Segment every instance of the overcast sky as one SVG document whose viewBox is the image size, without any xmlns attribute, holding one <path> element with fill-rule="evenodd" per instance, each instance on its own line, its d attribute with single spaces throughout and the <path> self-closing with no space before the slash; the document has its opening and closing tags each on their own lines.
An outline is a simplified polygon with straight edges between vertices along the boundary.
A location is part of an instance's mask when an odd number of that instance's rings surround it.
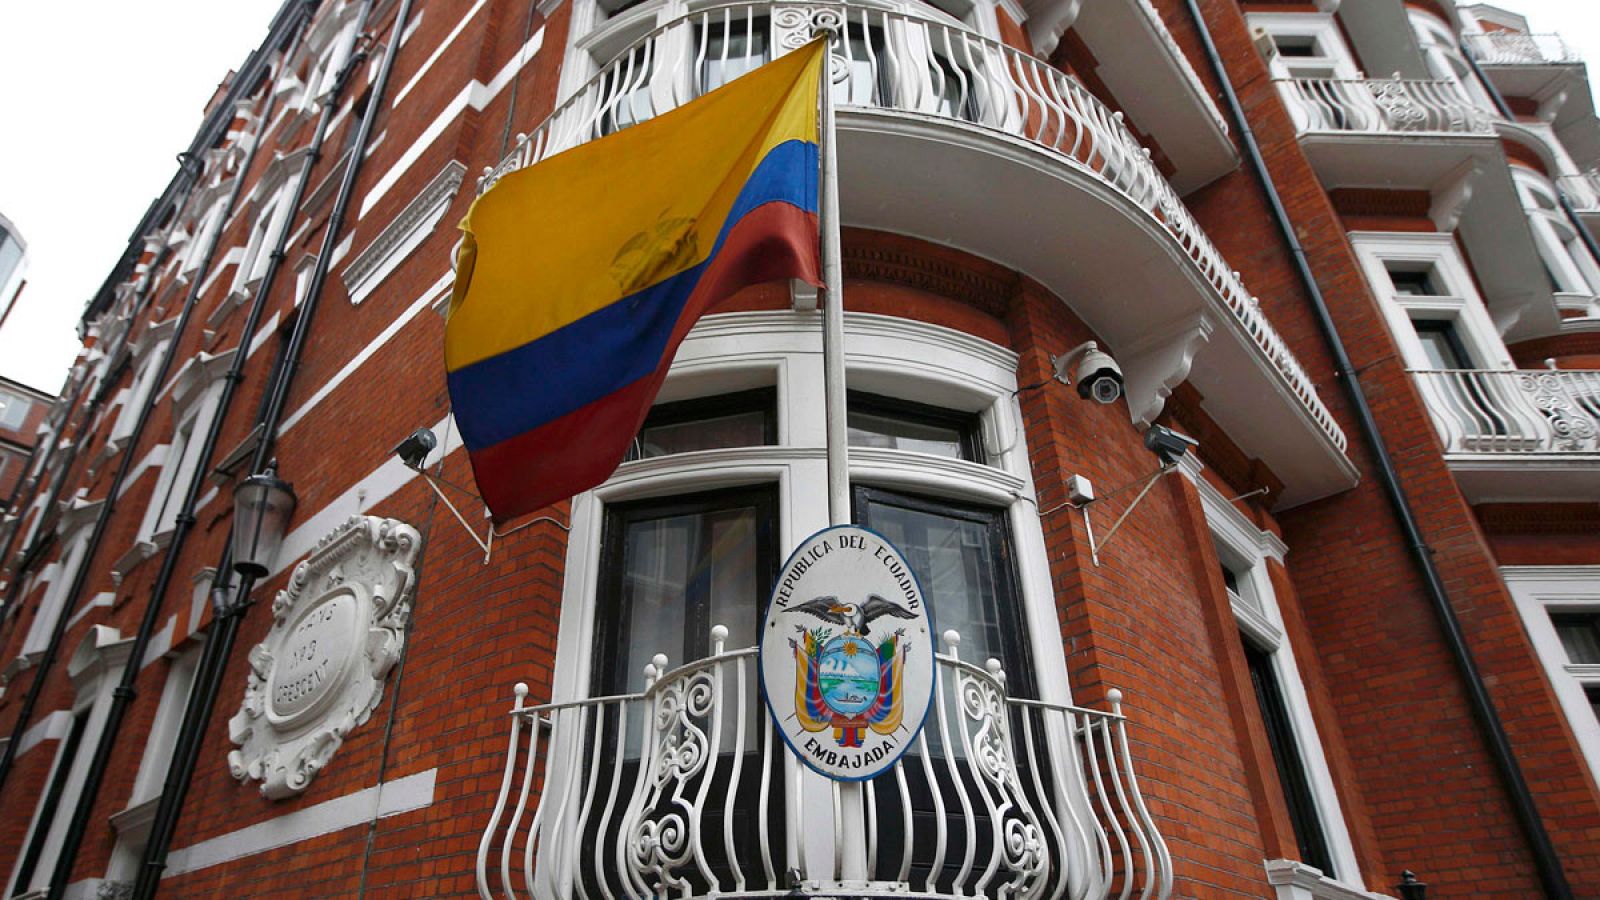
<svg viewBox="0 0 1600 900">
<path fill-rule="evenodd" d="M 58 390 L 79 346 L 74 329 L 83 308 L 118 259 L 148 205 L 174 174 L 176 154 L 186 148 L 220 79 L 259 44 L 281 0 L 146 0 L 142 2 L 12 2 L 0 4 L 0 210 L 19 228 L 29 246 L 28 286 L 0 334 L 0 374 L 48 391 Z M 1497 5 L 1527 14 L 1535 31 L 1558 31 L 1584 52 L 1592 72 L 1600 63 L 1600 0 L 1505 0 Z"/>
</svg>

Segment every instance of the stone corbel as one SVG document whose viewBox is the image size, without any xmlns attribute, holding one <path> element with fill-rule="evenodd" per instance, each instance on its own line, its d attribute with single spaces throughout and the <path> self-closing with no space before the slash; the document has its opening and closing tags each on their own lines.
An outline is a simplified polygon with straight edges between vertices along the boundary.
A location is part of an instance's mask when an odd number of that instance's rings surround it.
<svg viewBox="0 0 1600 900">
<path fill-rule="evenodd" d="M 1315 5 L 1318 12 L 1330 15 L 1336 14 L 1340 6 L 1340 0 L 1316 0 Z"/>
<path fill-rule="evenodd" d="M 1486 305 L 1487 311 L 1498 335 L 1503 338 L 1515 330 L 1526 312 L 1536 305 L 1536 299 L 1524 293 L 1513 298 L 1507 298 L 1501 302 Z"/>
<path fill-rule="evenodd" d="M 1159 416 L 1171 391 L 1188 377 L 1195 355 L 1207 340 L 1214 326 L 1205 313 L 1190 313 L 1170 322 L 1147 330 L 1144 337 L 1133 343 L 1116 349 L 1114 355 L 1123 369 L 1125 397 L 1133 424 L 1142 429 L 1154 423 Z"/>
<path fill-rule="evenodd" d="M 1473 195 L 1474 183 L 1480 173 L 1476 163 L 1469 161 L 1459 166 L 1432 188 L 1429 216 L 1441 233 L 1454 233 Z"/>
<path fill-rule="evenodd" d="M 1040 57 L 1048 59 L 1059 43 L 1062 36 L 1074 24 L 1083 4 L 1083 0 L 1023 0 L 1022 5 L 1028 16 L 1026 26 L 1036 54 Z"/>
<path fill-rule="evenodd" d="M 1536 120 L 1546 124 L 1553 124 L 1563 106 L 1570 96 L 1570 89 L 1562 87 L 1550 90 L 1535 98 L 1539 104 L 1535 113 Z"/>
<path fill-rule="evenodd" d="M 112 566 L 111 575 L 114 586 L 119 587 L 128 574 L 136 567 L 144 561 L 154 556 L 161 549 L 156 543 L 149 541 L 137 541 Z"/>
</svg>

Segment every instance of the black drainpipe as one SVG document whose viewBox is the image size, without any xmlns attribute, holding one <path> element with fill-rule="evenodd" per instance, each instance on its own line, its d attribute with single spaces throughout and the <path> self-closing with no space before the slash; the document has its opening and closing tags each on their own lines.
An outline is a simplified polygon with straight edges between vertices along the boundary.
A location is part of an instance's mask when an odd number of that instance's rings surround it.
<svg viewBox="0 0 1600 900">
<path fill-rule="evenodd" d="M 60 900 L 68 884 L 128 707 L 136 695 L 135 685 L 146 650 L 159 622 L 164 600 L 186 539 L 196 521 L 194 511 L 230 402 L 241 379 L 249 344 L 285 255 L 284 249 L 291 231 L 292 212 L 303 203 L 310 172 L 315 164 L 336 103 L 330 102 L 320 117 L 314 139 L 303 166 L 290 209 L 240 335 L 238 345 L 201 450 L 195 476 L 191 478 L 159 572 L 112 700 L 53 872 L 47 896 L 51 900 Z M 184 326 L 199 296 L 203 279 L 197 274 L 158 378 L 125 453 L 119 474 L 128 467 L 146 419 L 156 405 L 156 397 L 180 344 Z M 275 100 L 270 88 L 253 143 L 228 199 L 223 221 L 231 216 L 268 129 Z M 206 271 L 221 242 L 221 225 L 212 239 L 202 271 Z M 79 591 L 90 567 L 87 563 L 80 567 L 73 596 Z M 309 21 L 310 8 L 302 7 L 304 13 L 292 27 L 297 28 Z M 112 506 L 109 500 L 102 511 L 103 519 Z"/>
<path fill-rule="evenodd" d="M 237 590 L 239 599 L 214 621 L 196 676 L 133 893 L 136 900 L 154 897 L 159 887 L 168 852 L 238 632 L 255 579 L 241 574 L 238 588 L 229 588 L 232 544 L 231 529 L 217 568 L 222 591 Z M 269 384 L 268 401 L 256 420 L 262 435 L 251 460 L 251 473 L 265 470 L 273 456 L 277 433 L 311 325 L 315 317 L 331 267 L 331 256 L 338 243 L 375 121 L 382 108 L 395 57 L 399 51 L 399 36 L 413 8 L 413 0 L 403 0 L 394 20 L 392 36 L 370 91 L 370 98 L 358 128 L 309 283 L 286 348 Z M 335 89 L 339 93 L 365 54 L 365 50 L 348 64 Z M 373 0 L 364 0 L 358 20 L 357 32 L 364 31 Z"/>
<path fill-rule="evenodd" d="M 1448 648 L 1466 688 L 1470 706 L 1482 730 L 1497 769 L 1511 797 L 1513 808 L 1533 853 L 1546 896 L 1560 900 L 1570 900 L 1572 894 L 1556 852 L 1474 660 L 1433 559 L 1434 551 L 1423 538 L 1361 384 L 1359 370 L 1353 366 L 1289 217 L 1196 0 L 1184 0 L 1194 21 L 1209 63 L 1219 82 L 1253 170 L 1267 195 L 1277 225 L 1292 254 L 1298 274 L 1309 297 L 1319 327 L 1334 358 L 1336 377 L 1345 384 L 1362 436 L 1372 450 L 1378 478 L 1398 520 L 1445 637 Z"/>
<path fill-rule="evenodd" d="M 1569 221 L 1574 227 L 1592 258 L 1600 264 L 1600 245 L 1583 222 L 1563 190 L 1557 183 L 1555 192 L 1558 202 Z M 1509 122 L 1517 121 L 1514 114 L 1494 83 L 1484 74 L 1479 63 L 1463 43 L 1460 49 L 1462 55 L 1475 75 L 1484 86 L 1501 117 Z"/>
</svg>

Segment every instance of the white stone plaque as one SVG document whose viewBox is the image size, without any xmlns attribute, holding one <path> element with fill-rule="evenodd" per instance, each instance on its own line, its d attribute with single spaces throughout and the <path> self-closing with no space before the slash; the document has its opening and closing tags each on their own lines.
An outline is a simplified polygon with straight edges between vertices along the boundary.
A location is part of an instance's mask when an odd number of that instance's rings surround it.
<svg viewBox="0 0 1600 900">
<path fill-rule="evenodd" d="M 900 552 L 881 535 L 859 526 L 837 526 L 814 534 L 800 545 L 779 572 L 760 640 L 760 668 L 764 694 L 776 727 L 797 757 L 807 766 L 833 780 L 856 781 L 872 778 L 890 768 L 920 732 L 932 698 L 935 672 L 933 625 L 918 581 Z"/>
<path fill-rule="evenodd" d="M 274 625 L 266 638 L 249 652 L 250 670 L 241 709 L 229 722 L 231 740 L 240 747 L 229 754 L 229 768 L 238 780 L 260 780 L 262 794 L 275 800 L 300 794 L 334 754 L 349 731 L 365 722 L 382 698 L 383 679 L 400 656 L 414 588 L 413 562 L 421 546 L 417 530 L 397 520 L 357 515 L 321 540 L 273 602 Z"/>
</svg>

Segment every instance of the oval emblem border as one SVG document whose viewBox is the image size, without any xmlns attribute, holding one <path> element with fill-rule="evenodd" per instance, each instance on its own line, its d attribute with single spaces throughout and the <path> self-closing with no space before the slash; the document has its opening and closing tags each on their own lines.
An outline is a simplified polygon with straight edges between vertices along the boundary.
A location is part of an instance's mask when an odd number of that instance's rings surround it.
<svg viewBox="0 0 1600 900">
<path fill-rule="evenodd" d="M 783 563 L 768 598 L 767 609 L 762 621 L 762 636 L 758 642 L 757 669 L 763 701 L 774 728 L 795 758 L 812 771 L 832 781 L 845 782 L 862 782 L 878 777 L 893 767 L 919 736 L 933 707 L 938 683 L 936 644 L 938 634 L 931 609 L 919 579 L 898 547 L 876 530 L 852 524 L 831 526 L 817 531 L 803 539 Z M 774 632 L 774 617 L 784 577 L 800 558 L 819 538 L 837 532 L 855 532 L 879 542 L 892 553 L 909 575 L 922 611 L 921 620 L 926 623 L 927 634 L 921 649 L 914 645 L 903 652 L 926 656 L 928 680 L 926 692 L 919 695 L 920 711 L 913 722 L 901 723 L 907 738 L 860 774 L 845 774 L 821 767 L 801 748 L 796 746 L 773 703 L 767 680 L 767 640 L 783 640 L 774 649 L 781 647 L 787 656 L 791 655 L 788 636 L 780 630 L 781 638 L 768 636 Z M 903 701 L 909 706 L 911 700 L 908 694 Z M 785 688 L 786 693 L 792 693 L 792 686 Z"/>
</svg>

